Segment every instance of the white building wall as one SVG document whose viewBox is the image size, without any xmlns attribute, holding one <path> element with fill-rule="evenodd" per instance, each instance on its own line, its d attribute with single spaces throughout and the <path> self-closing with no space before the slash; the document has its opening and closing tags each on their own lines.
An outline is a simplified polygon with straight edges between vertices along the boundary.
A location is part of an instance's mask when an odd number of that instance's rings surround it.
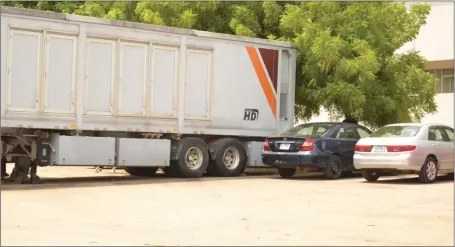
<svg viewBox="0 0 455 247">
<path fill-rule="evenodd" d="M 452 93 L 448 93 L 444 94 L 439 94 L 435 97 L 435 101 L 438 106 L 438 111 L 435 113 L 426 115 L 422 120 L 422 122 L 427 123 L 439 123 L 448 125 L 454 127 L 454 94 Z"/>
<path fill-rule="evenodd" d="M 427 23 L 421 29 L 418 36 L 414 42 L 414 47 L 416 51 L 420 51 L 420 54 L 425 57 L 428 61 L 445 60 L 454 59 L 454 2 L 443 2 L 441 3 L 431 3 L 432 7 L 430 15 L 427 18 Z"/>
<path fill-rule="evenodd" d="M 403 53 L 414 49 L 417 51 L 429 61 L 448 60 L 454 60 L 454 2 L 428 2 L 432 7 L 430 14 L 427 17 L 426 23 L 421 29 L 418 36 L 415 40 L 404 45 L 404 46 L 397 50 L 397 53 Z M 453 127 L 454 125 L 454 93 L 445 93 L 443 94 L 437 94 L 435 100 L 438 106 L 437 112 L 434 114 L 429 114 L 422 119 L 422 122 L 429 122 L 446 124 Z M 330 121 L 330 117 L 327 111 L 322 110 L 318 116 L 314 116 L 309 122 L 324 121 Z M 412 4 L 411 2 L 406 5 Z"/>
<path fill-rule="evenodd" d="M 427 18 L 427 24 L 421 28 L 420 32 L 414 43 L 414 47 L 416 51 L 420 51 L 420 54 L 425 57 L 428 61 L 449 60 L 454 60 L 454 2 L 441 2 L 439 3 L 429 3 L 433 6 L 430 14 Z M 438 109 L 436 113 L 425 116 L 422 120 L 422 122 L 430 123 L 430 122 L 446 124 L 453 127 L 454 125 L 454 93 L 442 93 L 436 95 L 435 99 Z"/>
</svg>

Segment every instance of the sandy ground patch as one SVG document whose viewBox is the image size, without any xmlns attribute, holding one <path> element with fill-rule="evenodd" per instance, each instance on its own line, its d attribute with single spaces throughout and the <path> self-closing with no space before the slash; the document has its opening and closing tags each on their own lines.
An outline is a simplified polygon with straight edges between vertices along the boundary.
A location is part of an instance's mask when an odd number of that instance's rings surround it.
<svg viewBox="0 0 455 247">
<path fill-rule="evenodd" d="M 80 177 L 75 179 L 68 178 L 49 180 L 43 185 L 33 186 L 22 185 L 2 186 L 1 197 L 1 245 L 195 245 L 428 245 L 453 245 L 454 234 L 453 181 L 443 177 L 439 183 L 420 185 L 414 177 L 382 177 L 378 183 L 367 183 L 361 178 L 355 177 L 330 182 L 317 176 L 286 180 L 271 176 L 228 178 L 179 179 L 159 178 L 138 179 L 125 175 L 121 170 L 114 174 L 109 170 L 94 175 L 93 169 L 81 168 L 40 168 L 41 177 Z"/>
</svg>

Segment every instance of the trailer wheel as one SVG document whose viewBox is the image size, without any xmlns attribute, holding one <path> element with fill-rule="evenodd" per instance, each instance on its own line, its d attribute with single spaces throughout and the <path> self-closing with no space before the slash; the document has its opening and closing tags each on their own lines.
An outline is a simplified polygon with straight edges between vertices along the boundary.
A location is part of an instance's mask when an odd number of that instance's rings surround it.
<svg viewBox="0 0 455 247">
<path fill-rule="evenodd" d="M 213 153 L 215 153 L 215 159 L 211 160 L 207 169 L 207 175 L 217 176 L 224 177 L 231 177 L 240 176 L 244 172 L 246 164 L 246 153 L 242 145 L 238 140 L 231 138 L 225 138 L 217 141 L 210 147 L 214 147 Z"/>
<path fill-rule="evenodd" d="M 133 176 L 150 177 L 154 176 L 159 168 L 157 167 L 124 167 L 124 170 L 129 174 Z"/>
<path fill-rule="evenodd" d="M 209 163 L 209 155 L 207 146 L 205 142 L 199 138 L 191 137 L 183 139 L 179 142 L 180 150 L 177 160 L 172 160 L 170 166 L 165 168 L 166 175 L 174 177 L 191 178 L 198 178 L 203 176 L 206 171 L 207 167 Z"/>
</svg>

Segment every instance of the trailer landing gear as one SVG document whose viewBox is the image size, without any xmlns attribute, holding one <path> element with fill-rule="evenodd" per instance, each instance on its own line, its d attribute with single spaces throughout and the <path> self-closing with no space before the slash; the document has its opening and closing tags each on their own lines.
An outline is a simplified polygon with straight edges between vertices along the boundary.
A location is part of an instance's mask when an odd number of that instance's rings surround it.
<svg viewBox="0 0 455 247">
<path fill-rule="evenodd" d="M 38 175 L 37 174 L 37 165 L 36 163 L 31 161 L 32 160 L 28 157 L 22 156 L 17 156 L 16 159 L 15 165 L 10 177 L 4 180 L 6 180 L 11 182 L 14 184 L 23 184 L 28 183 L 35 184 L 40 183 L 40 179 Z M 6 159 L 2 160 L 2 181 L 4 178 L 3 174 L 6 174 L 6 170 L 5 168 L 5 173 L 3 173 L 3 167 L 6 167 Z"/>
<path fill-rule="evenodd" d="M 2 181 L 10 175 L 6 172 L 6 157 L 2 157 L 1 160 L 1 165 L 0 163 L 1 172 L 0 170 L 1 175 L 1 179 Z"/>
</svg>

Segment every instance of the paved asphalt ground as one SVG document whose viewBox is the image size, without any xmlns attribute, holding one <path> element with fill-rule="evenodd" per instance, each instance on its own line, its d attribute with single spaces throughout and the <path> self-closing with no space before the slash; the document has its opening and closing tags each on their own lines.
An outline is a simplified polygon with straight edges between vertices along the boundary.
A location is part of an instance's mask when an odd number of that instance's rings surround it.
<svg viewBox="0 0 455 247">
<path fill-rule="evenodd" d="M 372 245 L 399 245 L 454 246 L 454 181 L 443 176 L 436 184 L 420 185 L 414 177 L 383 177 L 376 183 L 366 183 L 360 176 L 333 181 L 327 181 L 318 176 L 304 177 L 293 179 L 281 179 L 276 176 L 250 176 L 235 178 L 172 179 L 160 177 L 146 179 L 129 177 L 121 169 L 115 174 L 107 169 L 96 175 L 93 169 L 83 168 L 40 168 L 39 173 L 45 180 L 45 184 L 33 186 L 25 185 L 2 185 L 1 198 L 1 245 L 47 245 L 149 245 L 153 246 L 176 245 Z"/>
</svg>

